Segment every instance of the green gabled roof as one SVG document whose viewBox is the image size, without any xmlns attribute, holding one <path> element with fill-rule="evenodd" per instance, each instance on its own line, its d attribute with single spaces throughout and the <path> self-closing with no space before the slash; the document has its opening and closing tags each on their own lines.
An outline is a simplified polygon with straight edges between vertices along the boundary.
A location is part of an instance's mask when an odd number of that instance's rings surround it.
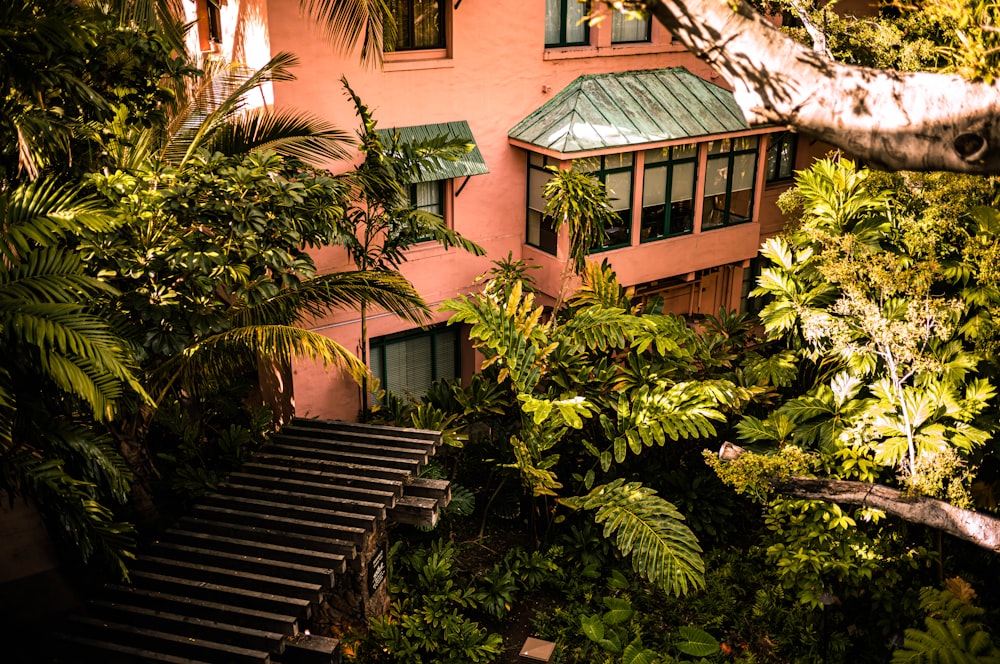
<svg viewBox="0 0 1000 664">
<path fill-rule="evenodd" d="M 623 147 L 743 131 L 750 129 L 730 91 L 706 81 L 683 68 L 674 68 L 581 76 L 509 131 L 509 139 L 563 154 Z"/>
<path fill-rule="evenodd" d="M 400 143 L 406 144 L 425 141 L 441 137 L 466 140 L 473 146 L 471 151 L 455 161 L 442 160 L 438 168 L 427 170 L 418 181 L 425 182 L 484 174 L 489 172 L 481 152 L 476 144 L 469 125 L 466 121 L 451 122 L 379 129 L 375 131 L 384 140 L 389 140 L 394 132 L 398 132 Z"/>
</svg>

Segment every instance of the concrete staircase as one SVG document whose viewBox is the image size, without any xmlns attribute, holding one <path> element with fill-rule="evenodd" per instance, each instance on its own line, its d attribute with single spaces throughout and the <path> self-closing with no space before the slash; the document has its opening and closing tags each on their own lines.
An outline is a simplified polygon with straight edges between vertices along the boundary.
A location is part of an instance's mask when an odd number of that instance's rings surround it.
<svg viewBox="0 0 1000 664">
<path fill-rule="evenodd" d="M 449 483 L 415 477 L 441 443 L 439 432 L 296 418 L 217 491 L 201 499 L 192 511 L 137 557 L 132 569 L 132 585 L 112 585 L 66 620 L 54 637 L 56 655 L 49 661 L 117 663 L 165 662 L 244 664 L 335 664 L 340 658 L 337 639 L 313 634 L 318 615 L 352 593 L 336 587 L 349 577 L 356 588 L 384 544 L 386 520 L 422 525 L 435 525 L 440 509 L 450 501 Z"/>
</svg>

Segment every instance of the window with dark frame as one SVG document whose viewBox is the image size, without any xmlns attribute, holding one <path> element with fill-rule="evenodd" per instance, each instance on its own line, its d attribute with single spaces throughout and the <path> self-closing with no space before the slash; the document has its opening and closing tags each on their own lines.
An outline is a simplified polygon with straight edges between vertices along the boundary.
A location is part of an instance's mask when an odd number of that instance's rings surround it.
<svg viewBox="0 0 1000 664">
<path fill-rule="evenodd" d="M 636 43 L 651 42 L 651 23 L 649 18 L 640 19 L 630 18 L 621 12 L 615 11 L 612 17 L 612 29 L 611 42 L 615 44 Z"/>
<path fill-rule="evenodd" d="M 411 184 L 410 191 L 409 203 L 414 209 L 433 214 L 443 218 L 444 214 L 445 180 L 433 181 Z M 433 239 L 429 235 L 418 238 L 418 242 L 427 241 Z"/>
<path fill-rule="evenodd" d="M 545 37 L 545 47 L 579 46 L 589 44 L 589 27 L 585 18 L 589 13 L 589 2 L 580 2 L 576 0 L 546 0 Z"/>
<path fill-rule="evenodd" d="M 460 347 L 457 327 L 437 326 L 429 329 L 375 338 L 369 341 L 369 358 L 372 375 L 378 379 L 382 389 L 401 398 L 411 394 L 418 397 L 424 394 L 434 380 L 460 378 Z"/>
<path fill-rule="evenodd" d="M 385 43 L 386 52 L 445 48 L 445 13 L 446 9 L 444 0 L 390 0 L 390 5 L 396 25 L 396 39 L 394 43 Z"/>
<path fill-rule="evenodd" d="M 695 188 L 697 165 L 697 144 L 689 144 L 655 149 L 645 151 L 645 163 L 642 194 L 642 215 L 640 225 L 640 241 L 644 242 L 693 233 Z"/>
<path fill-rule="evenodd" d="M 788 131 L 771 135 L 768 146 L 765 176 L 766 182 L 775 182 L 791 179 L 794 175 L 794 165 L 796 156 L 797 134 Z"/>
<path fill-rule="evenodd" d="M 546 170 L 546 166 L 557 165 L 555 161 L 535 153 L 529 153 L 528 166 L 527 216 L 526 223 L 526 243 L 552 255 L 556 255 L 558 235 L 554 230 L 551 218 L 544 215 L 545 203 L 543 195 L 544 184 L 551 178 L 551 172 Z"/>
<path fill-rule="evenodd" d="M 756 136 L 711 141 L 708 145 L 708 156 L 706 174 L 704 203 L 701 229 L 707 230 L 751 221 L 754 197 L 754 188 L 759 140 Z"/>
<path fill-rule="evenodd" d="M 222 43 L 221 13 L 220 4 L 220 0 L 206 0 L 206 16 L 207 20 L 209 41 L 213 43 Z"/>
<path fill-rule="evenodd" d="M 631 240 L 632 202 L 634 152 L 625 152 L 616 154 L 581 158 L 574 160 L 574 166 L 578 171 L 588 173 L 605 184 L 611 201 L 611 205 L 620 219 L 620 224 L 610 228 L 605 228 L 605 241 L 602 245 L 594 247 L 591 251 L 598 252 L 628 246 Z"/>
</svg>

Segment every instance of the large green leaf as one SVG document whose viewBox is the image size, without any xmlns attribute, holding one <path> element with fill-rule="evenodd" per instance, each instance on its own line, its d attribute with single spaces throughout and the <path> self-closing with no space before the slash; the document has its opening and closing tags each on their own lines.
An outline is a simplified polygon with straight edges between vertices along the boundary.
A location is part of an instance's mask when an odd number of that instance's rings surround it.
<svg viewBox="0 0 1000 664">
<path fill-rule="evenodd" d="M 672 504 L 658 496 L 655 491 L 638 483 L 619 479 L 594 488 L 587 496 L 562 501 L 568 505 L 595 511 L 595 521 L 604 524 L 604 536 L 613 540 L 623 555 L 631 557 L 633 568 L 642 576 L 673 594 L 680 595 L 704 586 L 704 563 L 701 557 L 701 549 L 692 531 L 683 523 L 684 517 Z"/>
</svg>

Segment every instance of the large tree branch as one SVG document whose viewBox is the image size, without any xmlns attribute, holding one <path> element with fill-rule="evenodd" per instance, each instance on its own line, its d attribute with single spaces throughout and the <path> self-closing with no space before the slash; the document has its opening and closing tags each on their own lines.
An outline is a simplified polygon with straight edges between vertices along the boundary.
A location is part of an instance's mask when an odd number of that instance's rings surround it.
<svg viewBox="0 0 1000 664">
<path fill-rule="evenodd" d="M 975 173 L 1000 173 L 1000 86 L 973 82 L 955 75 L 923 72 L 905 73 L 848 65 L 830 60 L 790 39 L 740 0 L 644 0 L 645 7 L 685 46 L 719 71 L 733 87 L 736 98 L 750 123 L 774 123 L 787 125 L 829 143 L 869 163 L 890 169 L 915 170 L 940 170 Z"/>
<path fill-rule="evenodd" d="M 879 485 L 862 482 L 798 477 L 793 476 L 774 485 L 775 490 L 784 495 L 799 498 L 873 507 L 909 522 L 928 526 L 1000 554 L 1000 519 L 989 515 L 960 508 L 946 502 L 923 496 L 911 496 L 899 490 Z"/>
</svg>

